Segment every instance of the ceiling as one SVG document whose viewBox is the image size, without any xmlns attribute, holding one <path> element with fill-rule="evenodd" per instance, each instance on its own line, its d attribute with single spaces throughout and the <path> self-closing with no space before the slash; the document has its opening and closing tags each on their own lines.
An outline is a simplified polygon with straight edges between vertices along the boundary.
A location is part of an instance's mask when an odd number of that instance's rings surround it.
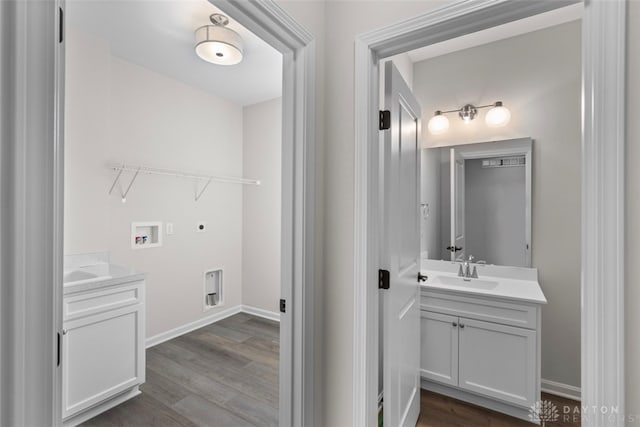
<svg viewBox="0 0 640 427">
<path fill-rule="evenodd" d="M 576 4 L 533 16 L 520 20 L 512 22 L 438 43 L 408 52 L 408 54 L 412 62 L 417 62 L 462 50 L 517 36 L 573 21 L 581 19 L 583 11 L 583 3 L 576 3 Z"/>
<path fill-rule="evenodd" d="M 244 60 L 235 66 L 221 66 L 208 63 L 196 56 L 194 48 L 194 31 L 199 27 L 210 23 L 209 16 L 213 13 L 224 13 L 205 0 L 110 0 L 72 0 L 66 2 L 67 25 L 106 39 L 110 42 L 113 55 L 201 89 L 243 106 L 282 96 L 282 54 L 232 19 L 228 27 L 239 33 L 244 40 Z"/>
</svg>

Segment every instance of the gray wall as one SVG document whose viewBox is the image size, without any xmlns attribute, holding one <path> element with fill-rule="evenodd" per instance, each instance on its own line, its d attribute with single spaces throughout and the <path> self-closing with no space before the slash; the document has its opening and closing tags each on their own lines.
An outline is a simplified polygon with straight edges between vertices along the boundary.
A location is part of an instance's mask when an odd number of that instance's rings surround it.
<svg viewBox="0 0 640 427">
<path fill-rule="evenodd" d="M 542 328 L 542 378 L 573 386 L 580 386 L 580 309 L 581 127 L 581 22 L 574 22 L 457 52 L 416 63 L 414 67 L 414 91 L 423 106 L 424 145 L 429 146 L 445 146 L 523 137 L 534 138 L 532 167 L 532 264 L 539 269 L 540 283 L 549 303 L 543 307 Z M 491 129 L 484 124 L 484 110 L 477 119 L 467 125 L 453 115 L 449 116 L 451 126 L 448 133 L 435 137 L 429 134 L 426 125 L 434 111 L 458 108 L 467 103 L 486 105 L 501 99 L 512 113 L 511 122 L 505 128 Z"/>
<path fill-rule="evenodd" d="M 472 254 L 479 260 L 484 260 L 490 264 L 514 266 L 526 266 L 525 229 L 525 167 L 482 168 L 482 159 L 467 159 L 465 163 L 465 208 L 466 254 Z"/>
<path fill-rule="evenodd" d="M 625 373 L 626 385 L 626 414 L 636 414 L 635 422 L 629 421 L 628 426 L 636 425 L 640 414 L 640 346 L 640 311 L 637 306 L 640 299 L 640 289 L 637 278 L 638 259 L 640 261 L 640 246 L 637 241 L 640 236 L 640 169 L 637 165 L 640 161 L 640 122 L 635 114 L 640 108 L 640 78 L 627 78 L 627 124 L 626 173 L 626 233 L 628 237 L 625 244 L 626 257 L 625 261 L 626 271 L 625 305 L 626 349 L 626 369 Z M 640 76 L 640 2 L 630 1 L 628 7 L 627 40 L 627 53 L 628 59 L 627 76 Z"/>
<path fill-rule="evenodd" d="M 421 182 L 420 189 L 421 197 L 420 204 L 428 204 L 428 212 L 425 216 L 424 205 L 421 210 L 421 232 L 421 258 L 440 259 L 442 252 L 441 238 L 443 238 L 442 233 L 441 213 L 440 150 L 436 149 L 421 149 Z M 448 236 L 450 233 L 443 233 Z"/>
</svg>

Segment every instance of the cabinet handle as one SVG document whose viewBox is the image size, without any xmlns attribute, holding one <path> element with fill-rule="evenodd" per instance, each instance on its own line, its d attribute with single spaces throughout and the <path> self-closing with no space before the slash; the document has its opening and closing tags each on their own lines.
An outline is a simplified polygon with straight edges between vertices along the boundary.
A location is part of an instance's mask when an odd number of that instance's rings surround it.
<svg viewBox="0 0 640 427">
<path fill-rule="evenodd" d="M 466 327 L 465 326 L 464 324 L 460 323 L 459 327 L 462 328 Z"/>
<path fill-rule="evenodd" d="M 452 326 L 455 327 L 459 326 L 458 325 L 456 322 L 452 322 Z"/>
<path fill-rule="evenodd" d="M 67 329 L 63 329 L 62 332 L 63 335 L 66 335 L 67 333 Z"/>
</svg>

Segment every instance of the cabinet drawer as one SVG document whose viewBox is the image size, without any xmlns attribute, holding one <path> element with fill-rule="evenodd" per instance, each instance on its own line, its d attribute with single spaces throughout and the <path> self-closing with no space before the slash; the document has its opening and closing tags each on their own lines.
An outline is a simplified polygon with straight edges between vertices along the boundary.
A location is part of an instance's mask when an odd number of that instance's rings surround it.
<svg viewBox="0 0 640 427">
<path fill-rule="evenodd" d="M 64 297 L 63 310 L 63 317 L 65 321 L 95 314 L 106 311 L 137 304 L 143 301 L 143 293 L 142 281 L 136 283 L 110 287 L 96 291 L 94 290 Z"/>
<path fill-rule="evenodd" d="M 455 316 L 468 317 L 485 321 L 531 329 L 537 329 L 537 309 L 535 306 L 497 301 L 476 297 L 472 298 L 435 292 L 423 291 L 421 298 L 421 309 Z"/>
</svg>

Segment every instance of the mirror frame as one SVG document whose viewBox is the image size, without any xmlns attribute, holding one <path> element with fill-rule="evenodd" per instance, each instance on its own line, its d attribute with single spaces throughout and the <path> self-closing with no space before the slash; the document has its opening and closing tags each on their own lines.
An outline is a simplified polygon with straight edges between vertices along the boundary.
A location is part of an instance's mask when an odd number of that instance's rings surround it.
<svg viewBox="0 0 640 427">
<path fill-rule="evenodd" d="M 532 268 L 532 159 L 533 139 L 529 137 L 520 138 L 459 145 L 450 145 L 429 147 L 423 149 L 446 149 L 455 148 L 464 160 L 479 159 L 494 157 L 517 156 L 525 155 L 525 242 L 527 246 L 525 258 L 526 266 L 517 266 Z"/>
</svg>

